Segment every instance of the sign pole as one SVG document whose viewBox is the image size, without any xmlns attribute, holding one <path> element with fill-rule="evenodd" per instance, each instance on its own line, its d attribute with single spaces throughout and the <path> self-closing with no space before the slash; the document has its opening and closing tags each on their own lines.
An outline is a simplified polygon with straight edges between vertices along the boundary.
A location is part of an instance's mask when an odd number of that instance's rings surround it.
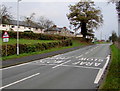
<svg viewBox="0 0 120 91">
<path fill-rule="evenodd" d="M 6 44 L 6 57 L 7 55 L 7 42 Z"/>
</svg>

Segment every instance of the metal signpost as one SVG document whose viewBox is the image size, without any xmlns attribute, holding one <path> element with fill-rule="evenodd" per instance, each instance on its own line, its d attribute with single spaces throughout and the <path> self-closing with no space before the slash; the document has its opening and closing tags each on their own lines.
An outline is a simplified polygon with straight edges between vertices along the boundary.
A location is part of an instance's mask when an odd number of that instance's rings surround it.
<svg viewBox="0 0 120 91">
<path fill-rule="evenodd" d="M 9 36 L 7 32 L 4 32 L 3 37 L 2 35 L 3 41 L 4 42 L 6 43 L 6 57 L 7 55 L 7 43 L 9 40 Z"/>
</svg>

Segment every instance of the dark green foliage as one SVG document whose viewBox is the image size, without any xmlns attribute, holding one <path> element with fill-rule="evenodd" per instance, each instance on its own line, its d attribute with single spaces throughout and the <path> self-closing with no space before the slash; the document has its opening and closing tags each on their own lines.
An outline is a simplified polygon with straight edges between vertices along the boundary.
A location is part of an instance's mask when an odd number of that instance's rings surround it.
<svg viewBox="0 0 120 91">
<path fill-rule="evenodd" d="M 116 32 L 114 30 L 112 33 L 112 36 L 109 37 L 109 40 L 113 42 L 114 44 L 116 40 L 117 41 L 118 38 Z"/>
<path fill-rule="evenodd" d="M 75 31 L 79 30 L 81 27 L 81 35 L 82 33 L 83 37 L 86 37 L 88 34 L 87 35 L 88 31 L 92 31 L 93 29 L 97 29 L 98 27 L 102 25 L 103 21 L 103 16 L 100 9 L 96 7 L 95 6 L 94 2 L 87 0 L 84 2 L 81 0 L 79 2 L 74 5 L 70 5 L 69 8 L 70 11 L 68 15 L 67 13 L 68 20 L 69 20 L 71 25 L 73 26 Z"/>
<path fill-rule="evenodd" d="M 28 53 L 33 52 L 46 50 L 52 48 L 58 47 L 71 46 L 72 45 L 72 41 L 69 39 L 65 40 L 63 40 L 59 42 L 44 43 L 39 43 L 27 45 L 28 44 L 21 44 L 19 45 L 20 49 L 20 54 L 24 53 Z M 7 53 L 8 57 L 10 55 L 15 55 L 16 53 L 16 44 L 14 45 L 7 45 Z M 2 45 L 2 56 L 6 56 L 6 46 L 4 45 Z"/>
</svg>

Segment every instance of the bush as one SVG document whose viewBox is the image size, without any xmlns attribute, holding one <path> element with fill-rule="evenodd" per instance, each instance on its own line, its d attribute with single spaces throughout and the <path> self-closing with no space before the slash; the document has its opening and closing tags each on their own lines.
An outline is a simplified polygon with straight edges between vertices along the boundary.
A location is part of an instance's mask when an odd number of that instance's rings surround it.
<svg viewBox="0 0 120 91">
<path fill-rule="evenodd" d="M 72 41 L 70 39 L 66 39 L 68 40 L 64 40 L 59 42 L 43 43 L 29 44 L 21 44 L 19 45 L 20 49 L 20 54 L 24 53 L 28 53 L 33 52 L 46 50 L 52 48 L 58 47 L 71 46 L 72 45 Z M 16 53 L 16 48 L 17 44 L 13 45 L 7 45 L 7 52 L 8 56 L 11 55 L 15 55 Z M 2 45 L 2 56 L 6 56 L 6 46 L 4 45 Z"/>
<path fill-rule="evenodd" d="M 30 32 L 26 31 L 24 32 L 19 32 L 19 38 L 29 39 L 40 40 L 64 40 L 68 39 L 68 37 L 56 35 L 51 35 L 39 34 L 41 33 L 37 34 L 39 33 L 33 33 L 31 30 Z M 11 39 L 12 38 L 17 38 L 17 32 L 9 31 L 8 32 L 8 33 Z M 2 36 L 4 32 L 3 30 L 2 34 Z"/>
</svg>

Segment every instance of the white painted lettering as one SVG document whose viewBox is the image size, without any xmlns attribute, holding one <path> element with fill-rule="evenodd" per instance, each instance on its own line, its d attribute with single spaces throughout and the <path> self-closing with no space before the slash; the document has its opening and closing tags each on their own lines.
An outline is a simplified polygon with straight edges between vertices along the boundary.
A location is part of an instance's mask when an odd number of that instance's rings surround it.
<svg viewBox="0 0 120 91">
<path fill-rule="evenodd" d="M 80 62 L 80 65 L 84 65 L 88 62 Z"/>
<path fill-rule="evenodd" d="M 93 60 L 95 61 L 99 60 L 97 59 Z"/>
<path fill-rule="evenodd" d="M 90 66 L 94 63 L 92 62 L 88 62 L 87 61 L 86 66 Z"/>
<path fill-rule="evenodd" d="M 81 58 L 78 60 L 86 60 L 88 58 Z"/>
<path fill-rule="evenodd" d="M 96 67 L 100 65 L 102 63 L 95 63 L 95 65 Z"/>
<path fill-rule="evenodd" d="M 71 64 L 76 65 L 80 63 L 80 61 L 76 62 Z"/>
<path fill-rule="evenodd" d="M 103 60 L 101 59 L 99 59 L 98 62 L 103 62 Z"/>
</svg>

